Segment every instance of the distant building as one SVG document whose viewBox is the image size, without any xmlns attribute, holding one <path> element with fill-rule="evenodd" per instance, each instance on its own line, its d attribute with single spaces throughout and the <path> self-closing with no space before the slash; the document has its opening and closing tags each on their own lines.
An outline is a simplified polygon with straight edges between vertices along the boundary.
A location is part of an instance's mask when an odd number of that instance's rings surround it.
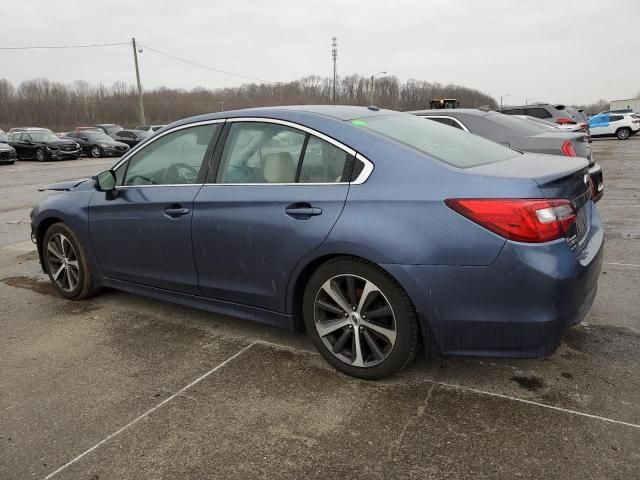
<svg viewBox="0 0 640 480">
<path fill-rule="evenodd" d="M 640 112 L 640 101 L 639 97 L 634 99 L 620 100 L 614 100 L 610 102 L 610 110 L 615 110 L 620 109 L 631 108 L 635 112 Z"/>
</svg>

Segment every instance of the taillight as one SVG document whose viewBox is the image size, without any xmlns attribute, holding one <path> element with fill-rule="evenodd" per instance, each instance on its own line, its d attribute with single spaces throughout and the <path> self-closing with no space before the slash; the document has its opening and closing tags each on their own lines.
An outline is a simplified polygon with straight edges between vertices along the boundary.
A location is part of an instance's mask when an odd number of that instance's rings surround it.
<svg viewBox="0 0 640 480">
<path fill-rule="evenodd" d="M 493 232 L 507 239 L 521 242 L 534 243 L 542 243 L 562 238 L 576 219 L 575 211 L 570 201 L 563 199 L 548 200 L 544 199 L 447 199 L 444 203 L 455 211 Z"/>
<path fill-rule="evenodd" d="M 565 140 L 561 148 L 564 155 L 570 157 L 577 157 L 577 154 L 573 146 L 570 141 L 566 140 Z"/>
<path fill-rule="evenodd" d="M 575 124 L 576 122 L 571 119 L 565 118 L 560 118 L 556 120 L 556 123 L 563 125 L 564 124 Z"/>
</svg>

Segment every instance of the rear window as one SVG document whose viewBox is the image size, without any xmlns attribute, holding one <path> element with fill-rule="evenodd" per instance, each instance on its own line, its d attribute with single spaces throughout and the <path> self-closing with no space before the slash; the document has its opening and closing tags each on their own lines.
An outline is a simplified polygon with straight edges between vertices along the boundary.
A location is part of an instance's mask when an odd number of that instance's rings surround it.
<svg viewBox="0 0 640 480">
<path fill-rule="evenodd" d="M 519 155 L 519 153 L 483 138 L 464 131 L 411 115 L 391 115 L 370 117 L 353 120 L 353 125 L 370 130 L 422 152 L 450 165 L 460 168 L 467 168 L 502 161 Z"/>
<path fill-rule="evenodd" d="M 527 116 L 532 116 L 538 118 L 544 119 L 548 118 L 552 118 L 552 116 L 546 109 L 542 108 L 526 108 L 525 112 Z"/>
</svg>

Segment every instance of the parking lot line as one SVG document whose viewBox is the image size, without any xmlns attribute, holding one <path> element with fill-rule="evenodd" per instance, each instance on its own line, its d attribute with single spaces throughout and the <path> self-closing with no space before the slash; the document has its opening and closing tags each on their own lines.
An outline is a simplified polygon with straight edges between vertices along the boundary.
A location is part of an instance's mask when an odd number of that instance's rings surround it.
<svg viewBox="0 0 640 480">
<path fill-rule="evenodd" d="M 610 262 L 606 262 L 603 264 L 608 265 L 626 266 L 635 267 L 640 267 L 640 265 L 636 264 L 624 263 Z"/>
<path fill-rule="evenodd" d="M 550 405 L 534 401 L 510 396 L 498 393 L 486 391 L 470 387 L 442 382 L 437 381 L 427 380 L 428 382 L 449 388 L 462 390 L 472 392 L 478 394 L 500 398 L 527 404 L 575 415 L 598 420 L 610 423 L 622 425 L 634 428 L 640 429 L 640 424 L 631 423 L 600 416 L 578 411 Z"/>
<path fill-rule="evenodd" d="M 65 469 L 124 431 L 152 413 L 184 392 L 209 376 L 236 358 L 256 344 L 256 341 L 240 350 L 213 368 L 190 383 L 155 406 L 116 431 L 109 435 L 99 442 L 94 445 L 46 476 L 44 480 L 50 479 Z"/>
</svg>

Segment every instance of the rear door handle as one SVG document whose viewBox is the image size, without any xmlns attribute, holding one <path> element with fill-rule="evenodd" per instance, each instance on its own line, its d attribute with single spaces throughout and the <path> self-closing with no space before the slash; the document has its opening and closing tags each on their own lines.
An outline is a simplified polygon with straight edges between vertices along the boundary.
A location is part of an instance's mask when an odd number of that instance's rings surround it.
<svg viewBox="0 0 640 480">
<path fill-rule="evenodd" d="M 174 208 L 166 208 L 164 211 L 165 215 L 169 217 L 174 218 L 180 217 L 186 215 L 190 213 L 190 210 L 187 208 L 181 207 L 178 207 Z"/>
<path fill-rule="evenodd" d="M 322 208 L 313 207 L 309 205 L 301 206 L 293 205 L 295 206 L 290 206 L 285 209 L 285 213 L 290 216 L 294 218 L 302 219 L 306 219 L 312 216 L 317 216 L 322 214 Z"/>
</svg>

